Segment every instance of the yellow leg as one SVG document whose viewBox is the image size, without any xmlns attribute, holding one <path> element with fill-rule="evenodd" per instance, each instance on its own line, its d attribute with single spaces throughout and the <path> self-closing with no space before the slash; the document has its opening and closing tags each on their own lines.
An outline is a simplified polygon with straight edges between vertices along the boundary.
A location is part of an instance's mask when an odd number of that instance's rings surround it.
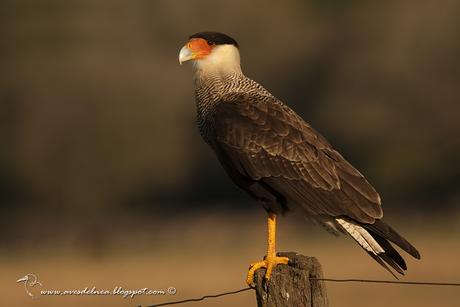
<svg viewBox="0 0 460 307">
<path fill-rule="evenodd" d="M 276 240 L 276 215 L 272 213 L 269 213 L 268 218 L 267 228 L 268 232 L 268 241 L 267 254 L 264 260 L 256 262 L 251 264 L 248 272 L 246 281 L 249 286 L 253 285 L 255 271 L 261 268 L 266 268 L 265 280 L 269 280 L 271 276 L 274 267 L 279 264 L 288 264 L 289 259 L 286 257 L 278 257 L 276 254 L 275 244 Z"/>
</svg>

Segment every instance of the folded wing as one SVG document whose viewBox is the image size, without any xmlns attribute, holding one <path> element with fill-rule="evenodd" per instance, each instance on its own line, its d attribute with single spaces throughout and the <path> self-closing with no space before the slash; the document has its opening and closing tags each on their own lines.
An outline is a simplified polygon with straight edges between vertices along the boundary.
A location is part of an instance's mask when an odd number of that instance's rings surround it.
<svg viewBox="0 0 460 307">
<path fill-rule="evenodd" d="M 317 132 L 291 109 L 272 96 L 256 96 L 249 94 L 233 94 L 221 102 L 216 108 L 214 116 L 214 136 L 213 147 L 226 158 L 221 160 L 227 170 L 231 169 L 250 181 L 257 182 L 285 198 L 289 207 L 293 204 L 305 210 L 308 215 L 346 216 L 362 223 L 371 223 L 382 217 L 381 201 L 379 195 L 359 171 L 349 163 Z"/>
</svg>

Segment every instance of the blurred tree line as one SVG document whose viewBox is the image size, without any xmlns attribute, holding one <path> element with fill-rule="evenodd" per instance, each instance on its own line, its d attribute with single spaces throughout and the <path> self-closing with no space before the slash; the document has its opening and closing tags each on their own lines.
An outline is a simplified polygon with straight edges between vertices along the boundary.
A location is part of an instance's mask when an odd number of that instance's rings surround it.
<svg viewBox="0 0 460 307">
<path fill-rule="evenodd" d="M 34 210 L 74 213 L 86 210 L 94 212 L 132 208 L 157 211 L 183 207 L 206 208 L 223 201 L 240 203 L 246 197 L 230 184 L 211 152 L 201 140 L 196 130 L 191 67 L 179 67 L 177 59 L 178 51 L 189 35 L 202 30 L 214 30 L 228 33 L 240 42 L 244 71 L 296 110 L 367 176 L 381 193 L 386 207 L 400 205 L 408 210 L 424 208 L 459 208 L 460 167 L 457 160 L 460 147 L 460 66 L 458 62 L 460 51 L 460 2 L 454 0 L 390 1 L 291 0 L 274 2 L 237 0 L 232 2 L 159 0 L 113 1 L 3 0 L 0 5 L 0 214 L 5 220 L 11 212 Z"/>
</svg>

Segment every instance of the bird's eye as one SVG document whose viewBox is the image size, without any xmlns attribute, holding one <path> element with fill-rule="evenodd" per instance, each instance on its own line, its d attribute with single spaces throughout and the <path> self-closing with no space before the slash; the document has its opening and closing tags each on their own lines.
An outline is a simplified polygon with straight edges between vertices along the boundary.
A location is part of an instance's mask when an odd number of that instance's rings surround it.
<svg viewBox="0 0 460 307">
<path fill-rule="evenodd" d="M 211 46 L 215 45 L 215 43 L 211 41 L 207 41 L 208 45 Z"/>
</svg>

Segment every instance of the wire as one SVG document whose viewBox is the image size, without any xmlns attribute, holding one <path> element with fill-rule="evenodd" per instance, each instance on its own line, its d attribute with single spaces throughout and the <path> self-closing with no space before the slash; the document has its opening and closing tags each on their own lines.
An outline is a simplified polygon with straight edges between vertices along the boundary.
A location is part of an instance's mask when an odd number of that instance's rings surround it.
<svg viewBox="0 0 460 307">
<path fill-rule="evenodd" d="M 245 288 L 243 288 L 238 290 L 211 295 L 206 295 L 200 298 L 194 298 L 177 301 L 174 301 L 163 303 L 147 306 L 148 307 L 156 307 L 170 305 L 180 304 L 190 302 L 195 302 L 204 300 L 208 298 L 215 298 L 224 296 L 229 295 L 231 295 L 243 292 L 250 290 L 254 290 L 253 288 L 249 287 Z"/>
<path fill-rule="evenodd" d="M 310 280 L 324 281 L 329 282 L 338 282 L 340 283 L 351 282 L 374 283 L 391 284 L 418 285 L 433 286 L 460 286 L 460 283 L 452 283 L 430 282 L 408 281 L 396 281 L 382 280 L 360 279 L 343 279 L 321 278 L 310 278 Z M 250 290 L 256 290 L 251 287 L 246 287 L 238 290 L 227 292 L 211 295 L 206 295 L 199 298 L 193 298 L 177 301 L 173 301 L 152 305 L 146 307 L 155 307 L 180 304 L 191 302 L 195 302 L 202 301 L 209 298 L 215 298 L 224 296 L 237 294 L 243 292 Z"/>
<path fill-rule="evenodd" d="M 408 281 L 396 281 L 380 280 L 358 279 L 341 279 L 321 278 L 310 278 L 310 280 L 328 281 L 333 282 L 359 282 L 374 283 L 395 284 L 417 285 L 441 286 L 460 286 L 460 283 L 450 283 L 430 282 Z"/>
</svg>

